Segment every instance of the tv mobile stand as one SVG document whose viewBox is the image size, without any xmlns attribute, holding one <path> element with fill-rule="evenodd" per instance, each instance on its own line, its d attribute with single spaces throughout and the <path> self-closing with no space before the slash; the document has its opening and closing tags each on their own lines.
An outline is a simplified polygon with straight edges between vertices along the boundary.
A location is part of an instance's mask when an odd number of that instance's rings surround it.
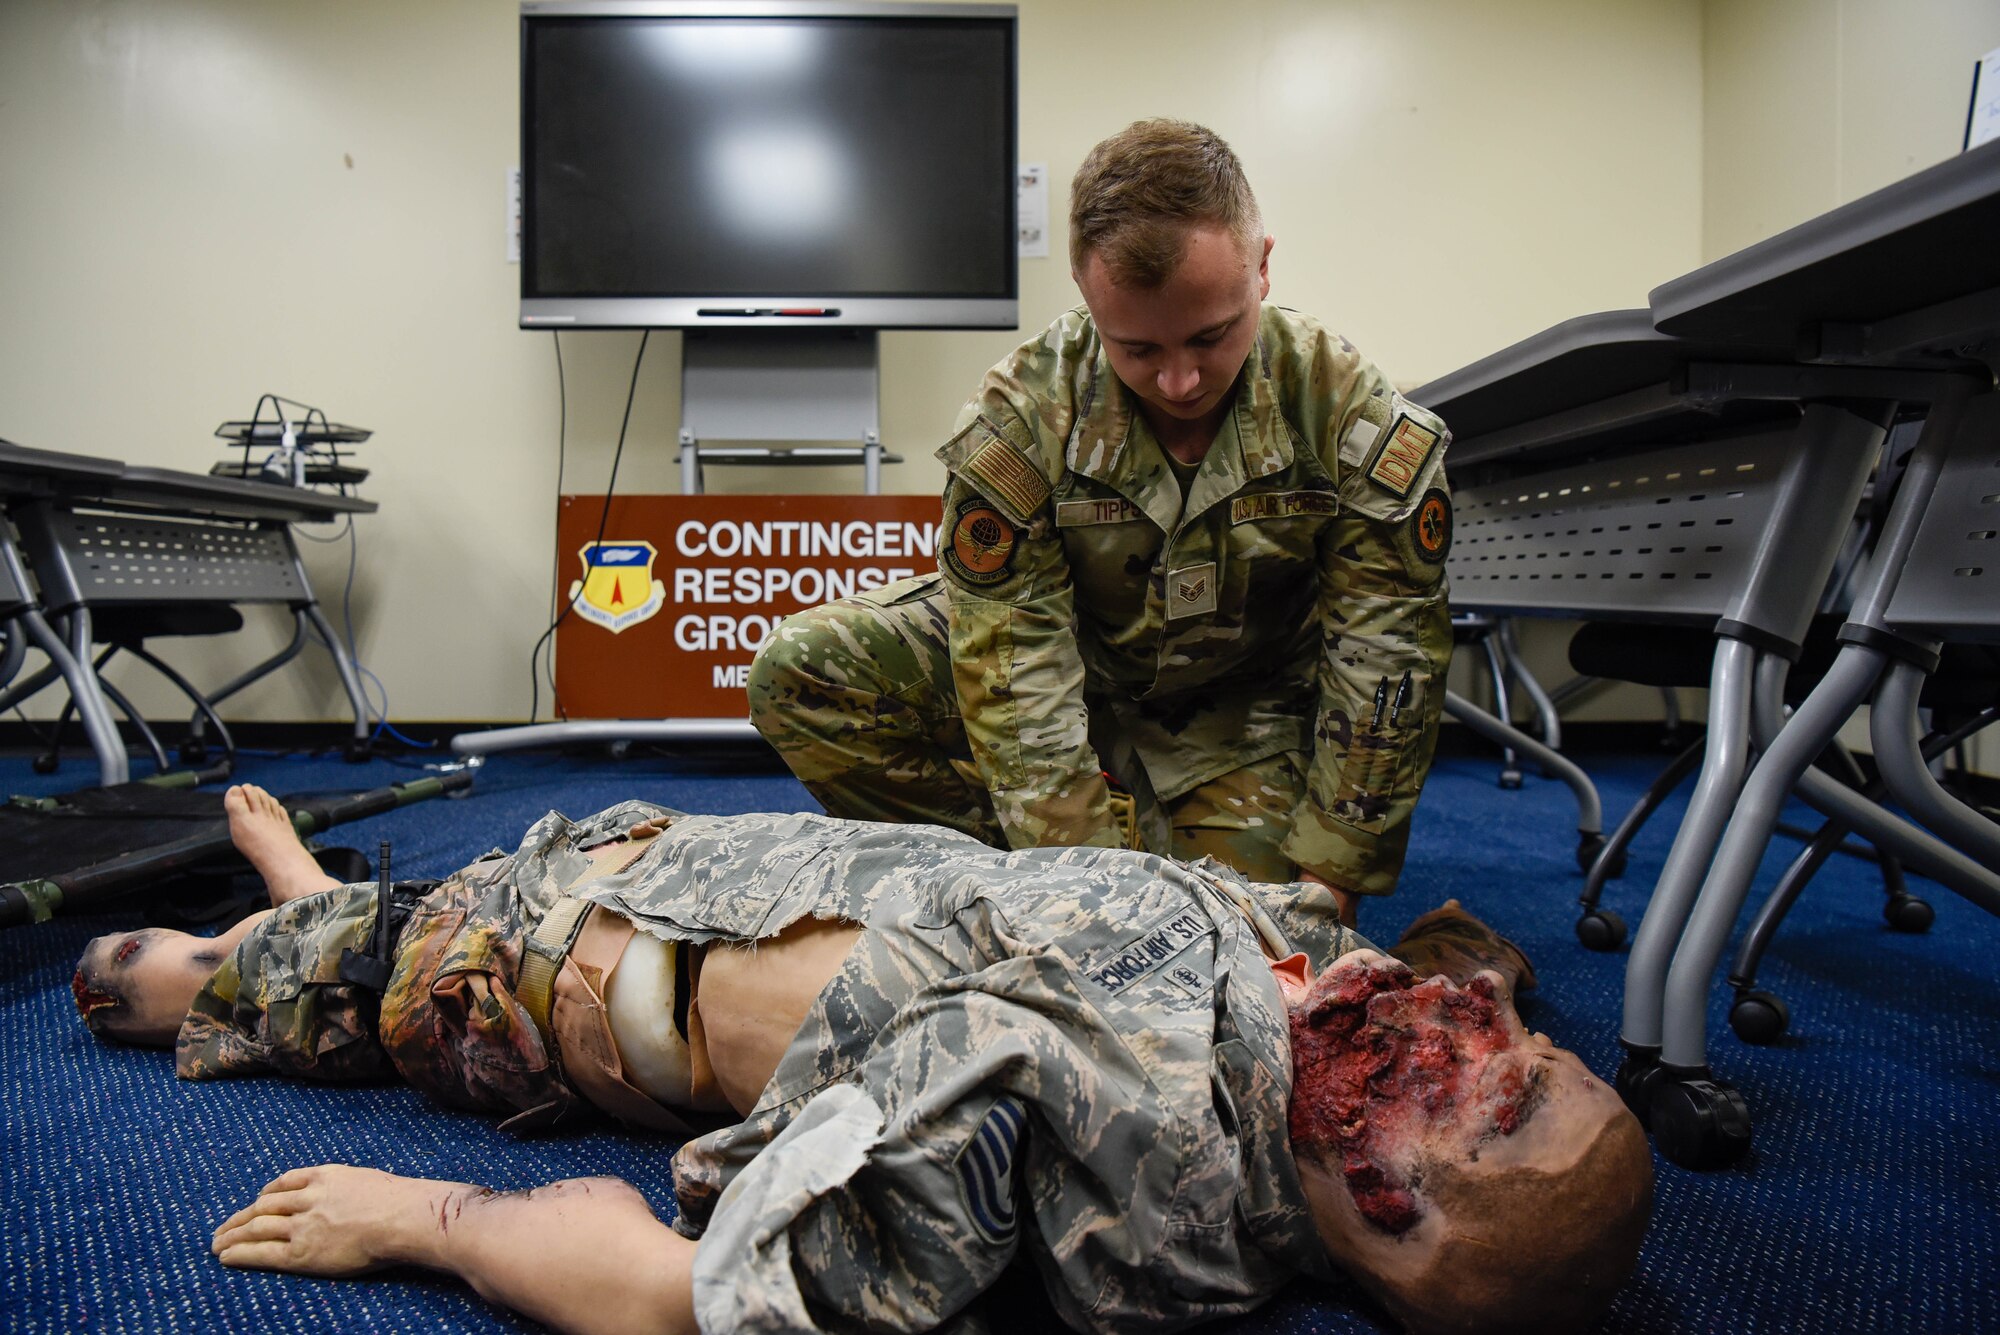
<svg viewBox="0 0 2000 1335">
<path fill-rule="evenodd" d="M 864 494 L 879 495 L 881 464 L 903 462 L 880 445 L 878 339 L 875 329 L 735 328 L 688 330 L 683 335 L 680 456 L 683 493 L 704 494 L 703 463 L 755 466 L 860 465 L 864 471 Z M 475 766 L 488 754 L 541 746 L 608 743 L 621 750 L 632 743 L 747 742 L 759 737 L 748 720 L 679 718 L 568 721 L 461 733 L 451 738 L 451 749 Z"/>
<path fill-rule="evenodd" d="M 880 442 L 878 336 L 874 329 L 729 328 L 687 330 L 683 335 L 680 456 L 683 493 L 704 493 L 704 463 L 756 466 L 862 466 L 864 494 L 879 495 L 881 464 L 902 462 L 899 456 L 886 454 Z"/>
</svg>

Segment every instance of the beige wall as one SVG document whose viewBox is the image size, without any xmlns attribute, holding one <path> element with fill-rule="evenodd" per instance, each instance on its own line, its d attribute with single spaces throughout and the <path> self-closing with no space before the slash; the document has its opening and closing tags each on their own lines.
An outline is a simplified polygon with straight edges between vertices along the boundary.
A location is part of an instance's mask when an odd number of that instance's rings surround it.
<svg viewBox="0 0 2000 1335">
<path fill-rule="evenodd" d="M 1702 8 L 1704 92 L 1703 259 L 1717 258 L 1955 155 L 1962 145 L 1974 61 L 2000 45 L 2000 5 L 1990 0 L 1706 0 Z M 1985 773 L 2000 773 L 2000 737 L 1976 738 L 1971 761 Z M 1865 724 L 1853 724 L 1842 736 L 1866 750 Z"/>
<path fill-rule="evenodd" d="M 2000 45 L 2000 7 L 1991 0 L 1705 0 L 1701 10 L 1704 94 L 1703 259 L 1715 259 L 1959 153 L 1976 59 Z"/>
<path fill-rule="evenodd" d="M 377 430 L 363 454 L 382 513 L 364 521 L 354 607 L 363 658 L 386 682 L 397 719 L 517 719 L 527 712 L 527 660 L 548 600 L 558 407 L 551 336 L 515 328 L 517 269 L 504 261 L 504 178 L 517 157 L 515 1 L 11 0 L 0 8 L 0 435 L 21 443 L 200 470 L 218 455 L 209 431 L 272 389 Z M 1244 156 L 1276 237 L 1273 298 L 1327 317 L 1408 386 L 1569 316 L 1640 303 L 1655 283 L 1950 155 L 1960 140 L 1971 60 L 2000 43 L 2000 8 L 1987 0 L 1705 0 L 1612 4 L 1581 0 L 1239 0 L 1022 0 L 1021 153 L 1051 167 L 1054 258 L 1022 261 L 1025 329 L 1077 300 L 1062 255 L 1066 179 L 1091 142 L 1137 115 L 1176 114 L 1212 123 Z M 888 471 L 888 489 L 927 494 L 942 480 L 930 453 L 980 372 L 1023 336 L 1007 332 L 884 334 L 883 433 L 910 462 Z M 638 335 L 581 332 L 565 338 L 570 411 L 569 490 L 602 489 Z M 649 346 L 619 490 L 675 491 L 678 337 L 662 332 Z M 342 707 L 329 670 L 315 661 L 238 698 L 233 717 L 329 719 Z M 1577 717 L 1650 717 L 1655 697 L 1627 688 L 1587 700 Z M 1561 625 L 1529 625 L 1526 646 L 1544 681 L 1562 680 Z M 199 679 L 216 680 L 247 653 L 242 644 L 178 649 Z M 308 550 L 322 596 L 337 616 L 345 547 Z M 783 486 L 843 491 L 850 474 L 785 472 Z M 759 490 L 771 475 L 716 471 L 711 490 Z M 266 616 L 251 637 L 275 647 L 281 628 Z"/>
<path fill-rule="evenodd" d="M 381 513 L 363 521 L 354 608 L 363 659 L 387 682 L 397 719 L 519 719 L 528 709 L 527 657 L 548 606 L 558 410 L 551 336 L 515 328 L 518 270 L 503 261 L 504 176 L 517 157 L 516 14 L 513 0 L 90 0 L 11 0 L 0 8 L 0 250 L 0 435 L 24 444 L 203 470 L 219 453 L 209 433 L 269 389 L 376 430 L 362 454 Z M 1067 178 L 1091 142 L 1141 114 L 1206 120 L 1238 146 L 1278 239 L 1272 296 L 1334 322 L 1404 384 L 1419 382 L 1573 313 L 1641 303 L 1649 286 L 1700 257 L 1702 34 L 1696 1 L 1609 5 L 1590 0 L 1238 0 L 1024 0 L 1021 7 L 1021 157 L 1050 166 L 1059 257 Z M 942 479 L 930 455 L 973 383 L 1022 333 L 900 333 L 883 336 L 884 440 L 912 461 L 888 473 L 887 489 L 930 493 Z M 569 335 L 570 490 L 601 490 L 638 334 Z M 667 333 L 651 339 L 619 490 L 673 491 L 678 341 Z M 331 674 L 318 662 L 239 697 L 235 717 L 327 719 L 341 712 Z M 1030 330 L 1077 300 L 1062 259 L 1023 261 L 1021 317 Z M 345 549 L 310 552 L 322 599 L 337 605 Z M 190 645 L 175 654 L 211 681 L 243 652 Z M 764 489 L 767 475 L 715 475 L 711 490 Z M 843 490 L 852 477 L 785 474 L 781 483 Z"/>
</svg>

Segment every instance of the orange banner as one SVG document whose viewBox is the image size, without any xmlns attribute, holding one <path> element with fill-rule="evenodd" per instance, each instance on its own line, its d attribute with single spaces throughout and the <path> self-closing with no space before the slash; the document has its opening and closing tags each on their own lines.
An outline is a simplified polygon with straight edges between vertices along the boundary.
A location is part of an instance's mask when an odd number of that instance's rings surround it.
<svg viewBox="0 0 2000 1335">
<path fill-rule="evenodd" d="M 561 497 L 558 531 L 562 595 L 571 605 L 556 633 L 556 684 L 561 711 L 570 718 L 743 718 L 746 714 L 745 682 L 748 665 L 779 619 L 787 614 L 936 568 L 935 543 L 941 508 L 936 496 L 615 496 L 606 515 L 602 495 Z"/>
</svg>

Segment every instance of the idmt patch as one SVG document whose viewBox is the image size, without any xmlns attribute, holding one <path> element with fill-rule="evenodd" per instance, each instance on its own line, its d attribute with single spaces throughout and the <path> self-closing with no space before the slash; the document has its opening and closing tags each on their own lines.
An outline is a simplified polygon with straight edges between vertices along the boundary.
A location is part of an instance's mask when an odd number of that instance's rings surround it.
<svg viewBox="0 0 2000 1335">
<path fill-rule="evenodd" d="M 1448 495 L 1443 488 L 1434 487 L 1427 491 L 1413 513 L 1410 521 L 1413 543 L 1418 556 L 1427 563 L 1435 565 L 1444 561 L 1450 549 L 1453 530 L 1453 514 Z"/>
<path fill-rule="evenodd" d="M 1367 471 L 1367 478 L 1378 487 L 1399 499 L 1406 498 L 1423 474 L 1442 438 L 1439 434 L 1407 414 L 1397 414 Z"/>
</svg>

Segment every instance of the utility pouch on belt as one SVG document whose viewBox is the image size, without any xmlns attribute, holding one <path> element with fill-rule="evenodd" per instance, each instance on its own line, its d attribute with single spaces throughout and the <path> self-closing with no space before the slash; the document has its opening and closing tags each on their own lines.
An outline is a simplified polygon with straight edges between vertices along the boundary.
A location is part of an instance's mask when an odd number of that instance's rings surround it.
<svg viewBox="0 0 2000 1335">
<path fill-rule="evenodd" d="M 514 997 L 527 1012 L 546 1043 L 550 1033 L 550 1020 L 555 980 L 593 905 L 590 901 L 566 897 L 550 909 L 525 943 Z"/>
<path fill-rule="evenodd" d="M 1107 773 L 1105 777 L 1109 788 L 1108 805 L 1113 827 L 1124 848 L 1144 851 L 1145 845 L 1139 826 L 1136 796 L 1121 786 Z"/>
</svg>

